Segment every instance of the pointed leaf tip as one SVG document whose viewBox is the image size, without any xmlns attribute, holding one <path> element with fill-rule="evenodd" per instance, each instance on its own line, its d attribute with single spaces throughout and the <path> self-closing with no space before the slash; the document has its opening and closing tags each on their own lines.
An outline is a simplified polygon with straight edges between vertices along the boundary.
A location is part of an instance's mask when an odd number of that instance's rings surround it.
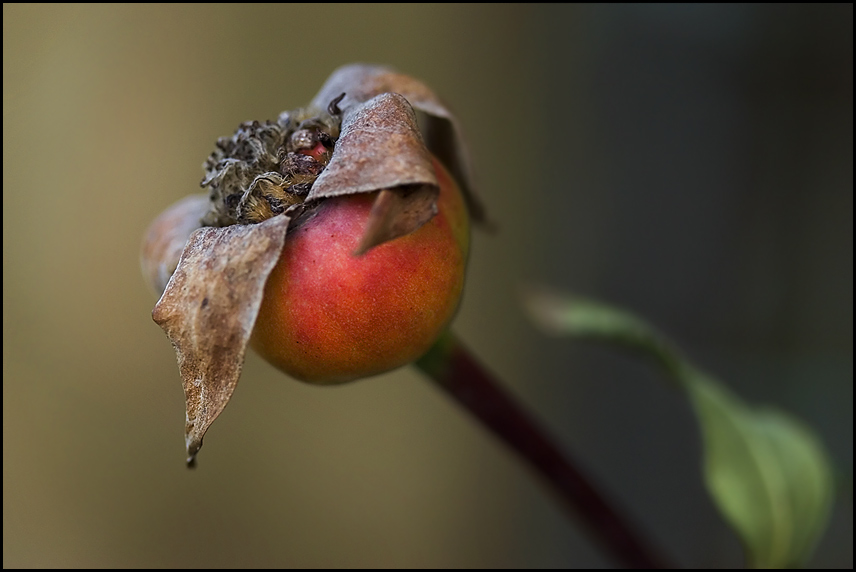
<svg viewBox="0 0 856 572">
<path fill-rule="evenodd" d="M 360 256 L 377 245 L 414 232 L 437 214 L 437 198 L 440 192 L 437 187 L 429 185 L 421 185 L 414 188 L 400 188 L 393 190 L 387 189 L 380 191 L 372 207 L 363 237 L 354 254 Z"/>
</svg>

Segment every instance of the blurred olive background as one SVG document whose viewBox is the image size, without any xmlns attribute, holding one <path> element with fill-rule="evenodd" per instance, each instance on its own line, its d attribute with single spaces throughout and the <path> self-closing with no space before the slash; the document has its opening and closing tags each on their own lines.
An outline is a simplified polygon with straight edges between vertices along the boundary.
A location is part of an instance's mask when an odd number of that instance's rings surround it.
<svg viewBox="0 0 856 572">
<path fill-rule="evenodd" d="M 291 380 L 251 354 L 232 402 L 209 432 L 195 472 L 183 466 L 184 402 L 173 349 L 149 315 L 155 300 L 140 276 L 138 250 L 146 226 L 165 206 L 198 189 L 203 163 L 218 136 L 230 134 L 243 120 L 275 118 L 280 111 L 306 104 L 335 67 L 355 61 L 386 63 L 428 82 L 458 113 L 471 143 L 482 194 L 499 232 L 475 232 L 466 295 L 454 328 L 663 550 L 685 567 L 738 567 L 743 563 L 739 543 L 718 516 L 701 486 L 699 435 L 686 402 L 644 364 L 603 349 L 545 337 L 531 326 L 521 309 L 520 288 L 541 283 L 622 304 L 648 318 L 750 402 L 778 404 L 818 429 L 840 470 L 840 498 L 813 565 L 852 568 L 853 6 L 265 5 L 3 5 L 3 565 L 9 567 L 612 567 L 557 507 L 539 480 L 411 367 L 343 387 L 317 388 Z"/>
</svg>

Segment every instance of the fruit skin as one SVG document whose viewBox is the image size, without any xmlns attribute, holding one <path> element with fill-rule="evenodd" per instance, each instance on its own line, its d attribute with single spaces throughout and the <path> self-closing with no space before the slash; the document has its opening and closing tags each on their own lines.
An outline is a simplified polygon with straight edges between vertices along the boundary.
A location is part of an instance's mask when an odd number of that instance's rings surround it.
<svg viewBox="0 0 856 572">
<path fill-rule="evenodd" d="M 392 370 L 421 357 L 453 318 L 461 298 L 469 244 L 469 220 L 462 193 L 444 167 L 434 158 L 434 166 L 440 186 L 437 214 L 415 232 L 376 246 L 360 257 L 352 255 L 362 236 L 376 193 L 367 193 L 326 199 L 315 216 L 287 234 L 282 254 L 266 283 L 264 296 L 250 344 L 268 362 L 297 379 L 316 384 L 336 384 Z"/>
</svg>

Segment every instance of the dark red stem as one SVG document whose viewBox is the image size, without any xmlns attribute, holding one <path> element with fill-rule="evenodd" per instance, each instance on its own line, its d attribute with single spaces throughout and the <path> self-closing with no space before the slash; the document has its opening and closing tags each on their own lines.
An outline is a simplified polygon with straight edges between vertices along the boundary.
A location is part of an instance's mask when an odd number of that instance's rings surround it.
<svg viewBox="0 0 856 572">
<path fill-rule="evenodd" d="M 657 555 L 642 540 L 581 472 L 567 454 L 563 454 L 545 432 L 530 418 L 513 397 L 509 395 L 451 334 L 446 334 L 416 365 L 520 455 L 551 485 L 560 498 L 565 509 L 582 521 L 591 537 L 622 565 L 631 568 L 667 568 L 665 561 Z"/>
</svg>

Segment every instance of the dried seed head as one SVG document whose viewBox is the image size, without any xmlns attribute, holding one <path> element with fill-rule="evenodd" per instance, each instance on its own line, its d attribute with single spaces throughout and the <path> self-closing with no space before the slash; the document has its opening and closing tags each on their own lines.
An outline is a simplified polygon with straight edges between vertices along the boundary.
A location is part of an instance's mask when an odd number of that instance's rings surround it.
<svg viewBox="0 0 856 572">
<path fill-rule="evenodd" d="M 201 221 L 204 226 L 224 227 L 234 224 L 255 224 L 282 213 L 290 206 L 303 201 L 317 178 L 329 161 L 342 124 L 340 115 L 307 108 L 281 113 L 276 122 L 243 122 L 232 136 L 219 138 L 214 151 L 203 164 L 206 174 L 200 185 L 209 189 L 210 208 Z"/>
<path fill-rule="evenodd" d="M 242 123 L 231 137 L 221 137 L 203 166 L 206 174 L 201 184 L 209 192 L 175 203 L 157 218 L 147 233 L 142 250 L 142 268 L 147 281 L 160 296 L 152 316 L 165 331 L 175 348 L 184 387 L 187 410 L 186 440 L 189 462 L 200 448 L 204 433 L 228 402 L 239 377 L 245 351 L 261 307 L 265 285 L 286 245 L 286 236 L 314 219 L 328 199 L 366 193 L 376 193 L 356 254 L 416 231 L 437 214 L 440 186 L 432 155 L 449 166 L 452 176 L 459 179 L 471 215 L 484 222 L 483 212 L 473 190 L 466 150 L 455 117 L 423 83 L 385 67 L 355 64 L 336 69 L 307 108 L 284 112 L 274 121 Z M 425 138 L 418 127 L 415 110 L 427 115 Z"/>
</svg>

